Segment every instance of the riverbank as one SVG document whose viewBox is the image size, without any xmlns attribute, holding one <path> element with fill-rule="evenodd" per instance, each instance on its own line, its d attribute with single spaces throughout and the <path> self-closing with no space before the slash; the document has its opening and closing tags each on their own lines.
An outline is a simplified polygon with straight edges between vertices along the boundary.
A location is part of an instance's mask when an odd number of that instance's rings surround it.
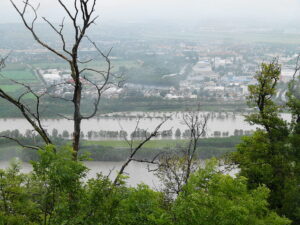
<svg viewBox="0 0 300 225">
<path fill-rule="evenodd" d="M 245 102 L 227 101 L 229 102 L 215 101 L 203 101 L 200 99 L 174 99 L 169 100 L 161 98 L 148 98 L 142 97 L 140 98 L 131 98 L 109 99 L 101 99 L 101 106 L 98 112 L 98 116 L 106 113 L 119 112 L 133 112 L 137 111 L 142 112 L 176 112 L 190 110 L 197 110 L 200 102 L 200 111 L 217 112 L 244 112 L 249 110 Z M 73 113 L 71 105 L 64 102 L 53 99 L 45 98 L 42 102 L 41 107 L 42 117 L 46 119 L 47 118 L 55 119 L 60 118 L 57 114 L 62 114 L 67 116 Z M 23 118 L 21 113 L 9 103 L 1 99 L 0 100 L 0 118 Z M 82 113 L 90 113 L 90 109 L 93 103 L 88 100 L 83 102 L 82 109 Z M 28 99 L 29 105 L 31 101 L 34 108 L 34 102 L 32 99 Z"/>
<path fill-rule="evenodd" d="M 124 161 L 128 156 L 130 149 L 127 142 L 122 140 L 91 141 L 83 140 L 80 151 L 81 155 L 88 155 L 88 157 L 94 161 L 116 161 L 114 162 Z M 241 142 L 241 137 L 237 136 L 233 137 L 219 138 L 205 138 L 200 140 L 197 151 L 197 156 L 202 159 L 205 159 L 213 157 L 219 158 L 230 152 L 235 151 L 235 146 Z M 137 155 L 137 158 L 142 159 L 151 159 L 159 153 L 174 153 L 185 147 L 188 142 L 187 140 L 173 140 L 152 140 L 145 144 L 145 145 Z M 26 162 L 37 159 L 36 151 L 28 149 L 23 149 L 14 143 L 2 143 L 0 146 L 0 160 L 3 161 L 11 160 L 13 158 L 17 157 Z M 140 142 L 135 140 L 134 146 Z M 66 142 L 61 145 L 67 145 L 70 143 Z"/>
<path fill-rule="evenodd" d="M 160 138 L 177 139 L 176 132 L 178 129 L 182 137 L 186 136 L 186 131 L 190 128 L 183 122 L 183 112 L 178 112 L 174 113 L 170 112 L 124 112 L 120 113 L 116 113 L 106 114 L 96 118 L 82 121 L 81 128 L 84 139 L 95 140 L 104 140 L 108 138 L 119 139 L 124 140 L 124 131 L 125 131 L 129 140 L 130 136 L 135 129 L 138 121 L 139 121 L 139 128 L 147 131 L 148 132 L 155 130 L 156 126 L 167 119 L 167 120 L 161 127 L 160 132 L 167 131 L 172 131 L 164 133 L 167 134 Z M 236 130 L 242 130 L 246 135 L 257 128 L 244 121 L 244 116 L 245 115 L 231 112 L 221 112 L 217 113 L 213 112 L 201 112 L 197 115 L 202 118 L 209 116 L 207 124 L 206 137 L 217 137 L 221 136 L 225 137 L 232 136 L 236 136 Z M 65 119 L 48 119 L 41 121 L 44 127 L 50 135 L 55 131 L 55 133 L 63 138 L 68 139 L 73 131 L 73 125 L 72 121 Z M 10 118 L 6 119 L 0 119 L 0 132 L 3 132 L 7 130 L 18 130 L 20 134 L 24 135 L 32 130 L 31 125 L 24 119 L 17 119 Z"/>
</svg>

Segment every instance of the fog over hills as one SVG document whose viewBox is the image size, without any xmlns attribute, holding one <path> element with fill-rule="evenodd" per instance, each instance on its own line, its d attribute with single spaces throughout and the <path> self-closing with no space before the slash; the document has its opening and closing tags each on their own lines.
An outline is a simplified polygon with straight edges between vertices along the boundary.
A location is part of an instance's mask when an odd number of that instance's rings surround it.
<svg viewBox="0 0 300 225">
<path fill-rule="evenodd" d="M 265 25 L 274 27 L 290 25 L 296 24 L 300 17 L 298 11 L 300 7 L 300 2 L 296 0 L 229 0 L 212 0 L 210 1 L 200 0 L 113 0 L 102 0 L 97 3 L 97 11 L 100 16 L 98 23 L 110 25 L 111 23 L 130 22 L 138 23 L 141 22 L 155 22 L 193 24 L 197 24 L 218 23 L 222 25 L 233 24 L 238 24 Z M 39 15 L 48 17 L 53 21 L 59 22 L 63 15 L 63 13 L 56 2 L 52 0 L 32 0 L 31 2 L 36 6 L 40 1 Z M 0 23 L 14 23 L 20 21 L 8 0 L 0 0 Z M 21 0 L 15 0 L 16 3 L 21 3 Z M 64 1 L 70 4 L 73 1 Z"/>
</svg>

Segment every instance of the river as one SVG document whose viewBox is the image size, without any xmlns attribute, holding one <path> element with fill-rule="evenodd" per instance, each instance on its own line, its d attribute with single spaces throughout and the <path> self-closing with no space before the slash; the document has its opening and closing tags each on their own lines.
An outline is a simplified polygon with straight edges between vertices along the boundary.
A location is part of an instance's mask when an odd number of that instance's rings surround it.
<svg viewBox="0 0 300 225">
<path fill-rule="evenodd" d="M 133 132 L 136 127 L 138 118 L 141 117 L 139 124 L 139 128 L 146 129 L 150 132 L 156 128 L 156 126 L 168 117 L 170 117 L 161 128 L 161 130 L 166 130 L 171 129 L 175 132 L 178 127 L 182 132 L 188 128 L 183 122 L 182 117 L 183 113 L 179 112 L 175 113 L 170 113 L 154 112 L 150 113 L 136 112 L 131 112 L 127 113 L 120 113 L 108 114 L 101 117 L 83 121 L 82 124 L 82 130 L 85 134 L 89 131 L 98 131 L 102 130 L 111 131 L 117 131 L 124 130 L 129 133 Z M 210 113 L 210 117 L 208 123 L 207 135 L 211 137 L 214 131 L 227 132 L 231 135 L 233 135 L 235 129 L 254 130 L 257 128 L 244 121 L 244 115 L 233 113 Z M 127 167 L 126 171 L 129 175 L 128 184 L 131 186 L 135 186 L 142 182 L 153 188 L 159 188 L 159 182 L 152 172 L 148 172 L 147 164 L 133 162 Z M 86 165 L 90 170 L 88 174 L 88 178 L 95 177 L 97 173 L 101 172 L 105 175 L 108 175 L 112 169 L 111 178 L 113 179 L 117 171 L 121 168 L 122 162 L 103 162 L 85 162 Z M 24 134 L 27 129 L 32 129 L 29 123 L 24 119 L 12 119 L 0 119 L 0 131 L 11 130 L 17 129 Z M 65 130 L 72 133 L 72 121 L 64 119 L 48 119 L 41 121 L 47 130 L 51 132 L 55 128 L 61 133 Z M 31 165 L 27 163 L 22 163 L 22 172 L 28 172 L 32 169 Z M 0 162 L 0 168 L 5 168 L 9 166 L 9 162 Z M 282 114 L 282 117 L 286 120 L 290 120 L 291 116 L 288 114 Z M 206 112 L 201 112 L 198 116 L 202 117 L 208 113 Z"/>
<path fill-rule="evenodd" d="M 153 173 L 148 171 L 148 165 L 143 163 L 131 162 L 128 166 L 125 171 L 129 177 L 127 181 L 129 186 L 136 186 L 137 184 L 144 183 L 148 185 L 153 188 L 159 188 L 159 182 L 157 178 Z M 97 173 L 101 173 L 106 176 L 110 174 L 110 178 L 114 180 L 118 170 L 122 167 L 123 162 L 108 162 L 98 161 L 92 162 L 84 162 L 89 169 L 87 176 L 87 178 L 96 178 Z M 21 165 L 22 167 L 21 171 L 25 174 L 33 170 L 31 164 L 23 162 Z M 9 168 L 10 162 L 6 161 L 0 161 L 0 169 L 4 169 Z M 154 168 L 153 165 L 149 165 L 150 168 Z"/>
<path fill-rule="evenodd" d="M 159 190 L 162 187 L 158 179 L 153 172 L 149 172 L 147 168 L 154 169 L 156 166 L 143 163 L 135 162 L 131 162 L 128 166 L 125 171 L 128 176 L 127 183 L 128 186 L 136 186 L 142 183 L 149 185 L 151 188 Z M 123 162 L 115 162 L 101 161 L 93 162 L 89 161 L 84 163 L 89 169 L 87 176 L 87 178 L 95 178 L 97 174 L 101 172 L 104 176 L 110 175 L 110 179 L 112 180 L 116 177 L 117 172 L 122 166 Z M 32 167 L 31 164 L 23 162 L 20 167 L 22 167 L 21 172 L 28 173 L 32 171 Z M 0 169 L 5 169 L 9 167 L 10 162 L 6 161 L 0 161 Z M 227 173 L 233 176 L 237 173 L 236 169 Z M 204 165 L 204 161 L 201 161 L 202 166 Z"/>
<path fill-rule="evenodd" d="M 84 120 L 82 123 L 82 130 L 86 135 L 88 131 L 98 131 L 102 130 L 109 131 L 116 131 L 125 130 L 129 134 L 133 132 L 136 127 L 138 118 L 141 117 L 139 124 L 139 128 L 144 129 L 150 132 L 154 130 L 158 124 L 160 124 L 165 118 L 170 117 L 161 128 L 160 130 L 167 130 L 172 129 L 174 134 L 177 128 L 184 132 L 188 127 L 183 122 L 182 118 L 183 112 L 172 113 L 154 112 L 149 113 L 137 112 L 128 112 L 126 113 L 122 113 L 106 114 L 106 115 L 88 120 Z M 248 131 L 257 129 L 256 127 L 251 125 L 244 121 L 244 114 L 239 114 L 227 112 L 228 113 L 209 113 L 210 116 L 207 127 L 207 135 L 212 137 L 214 131 L 227 132 L 232 136 L 236 129 L 248 130 Z M 25 119 L 19 118 L 10 118 L 8 119 L 0 119 L 0 132 L 7 130 L 11 130 L 18 129 L 23 135 L 26 130 L 32 130 L 31 126 Z M 55 128 L 60 134 L 65 130 L 71 133 L 73 129 L 73 122 L 65 119 L 47 119 L 42 121 L 42 123 L 49 133 Z M 283 118 L 290 121 L 290 114 L 282 114 Z M 209 112 L 202 112 L 198 115 L 202 117 Z"/>
</svg>

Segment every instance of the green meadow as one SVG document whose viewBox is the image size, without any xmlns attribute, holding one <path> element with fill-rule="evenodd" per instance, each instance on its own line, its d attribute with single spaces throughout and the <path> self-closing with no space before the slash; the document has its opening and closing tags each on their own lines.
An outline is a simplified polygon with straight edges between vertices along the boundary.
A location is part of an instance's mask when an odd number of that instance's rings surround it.
<svg viewBox="0 0 300 225">
<path fill-rule="evenodd" d="M 187 140 L 150 140 L 150 141 L 146 143 L 143 147 L 145 148 L 149 148 L 153 149 L 157 148 L 161 149 L 166 148 L 171 148 L 176 146 L 177 145 L 181 145 L 187 143 Z M 130 140 L 128 144 L 128 142 L 124 140 L 105 140 L 101 141 L 85 141 L 83 142 L 83 146 L 100 146 L 118 148 L 129 148 L 129 146 Z M 141 141 L 136 140 L 134 141 L 133 142 L 133 147 L 139 146 L 137 145 L 141 143 Z"/>
<path fill-rule="evenodd" d="M 21 82 L 36 82 L 37 80 L 37 79 L 33 73 L 33 72 L 28 69 L 26 70 L 5 70 L 1 73 L 5 76 L 3 77 L 1 77 L 0 80 L 4 81 L 8 79 L 12 79 Z"/>
</svg>

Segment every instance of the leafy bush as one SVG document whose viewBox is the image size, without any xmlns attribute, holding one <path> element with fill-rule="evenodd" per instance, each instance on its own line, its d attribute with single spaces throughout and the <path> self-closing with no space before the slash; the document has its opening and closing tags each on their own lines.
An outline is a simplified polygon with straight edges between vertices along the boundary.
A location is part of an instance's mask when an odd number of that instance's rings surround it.
<svg viewBox="0 0 300 225">
<path fill-rule="evenodd" d="M 0 224 L 17 225 L 36 225 L 40 224 L 51 225 L 76 224 L 96 225 L 144 225 L 200 224 L 211 225 L 250 225 L 254 224 L 263 225 L 289 225 L 289 220 L 280 217 L 268 209 L 267 199 L 270 190 L 263 186 L 249 192 L 246 185 L 246 179 L 242 177 L 236 178 L 221 174 L 217 170 L 214 162 L 208 163 L 205 169 L 201 169 L 191 176 L 187 184 L 177 198 L 166 200 L 165 193 L 152 190 L 147 186 L 143 184 L 130 188 L 125 186 L 126 180 L 122 180 L 120 185 L 113 185 L 109 178 L 99 174 L 93 179 L 86 179 L 88 170 L 84 164 L 73 160 L 73 151 L 69 148 L 58 149 L 53 146 L 48 146 L 43 150 L 38 151 L 39 160 L 32 162 L 33 170 L 30 174 L 21 174 L 19 164 L 14 162 L 8 170 L 0 170 Z"/>
</svg>

